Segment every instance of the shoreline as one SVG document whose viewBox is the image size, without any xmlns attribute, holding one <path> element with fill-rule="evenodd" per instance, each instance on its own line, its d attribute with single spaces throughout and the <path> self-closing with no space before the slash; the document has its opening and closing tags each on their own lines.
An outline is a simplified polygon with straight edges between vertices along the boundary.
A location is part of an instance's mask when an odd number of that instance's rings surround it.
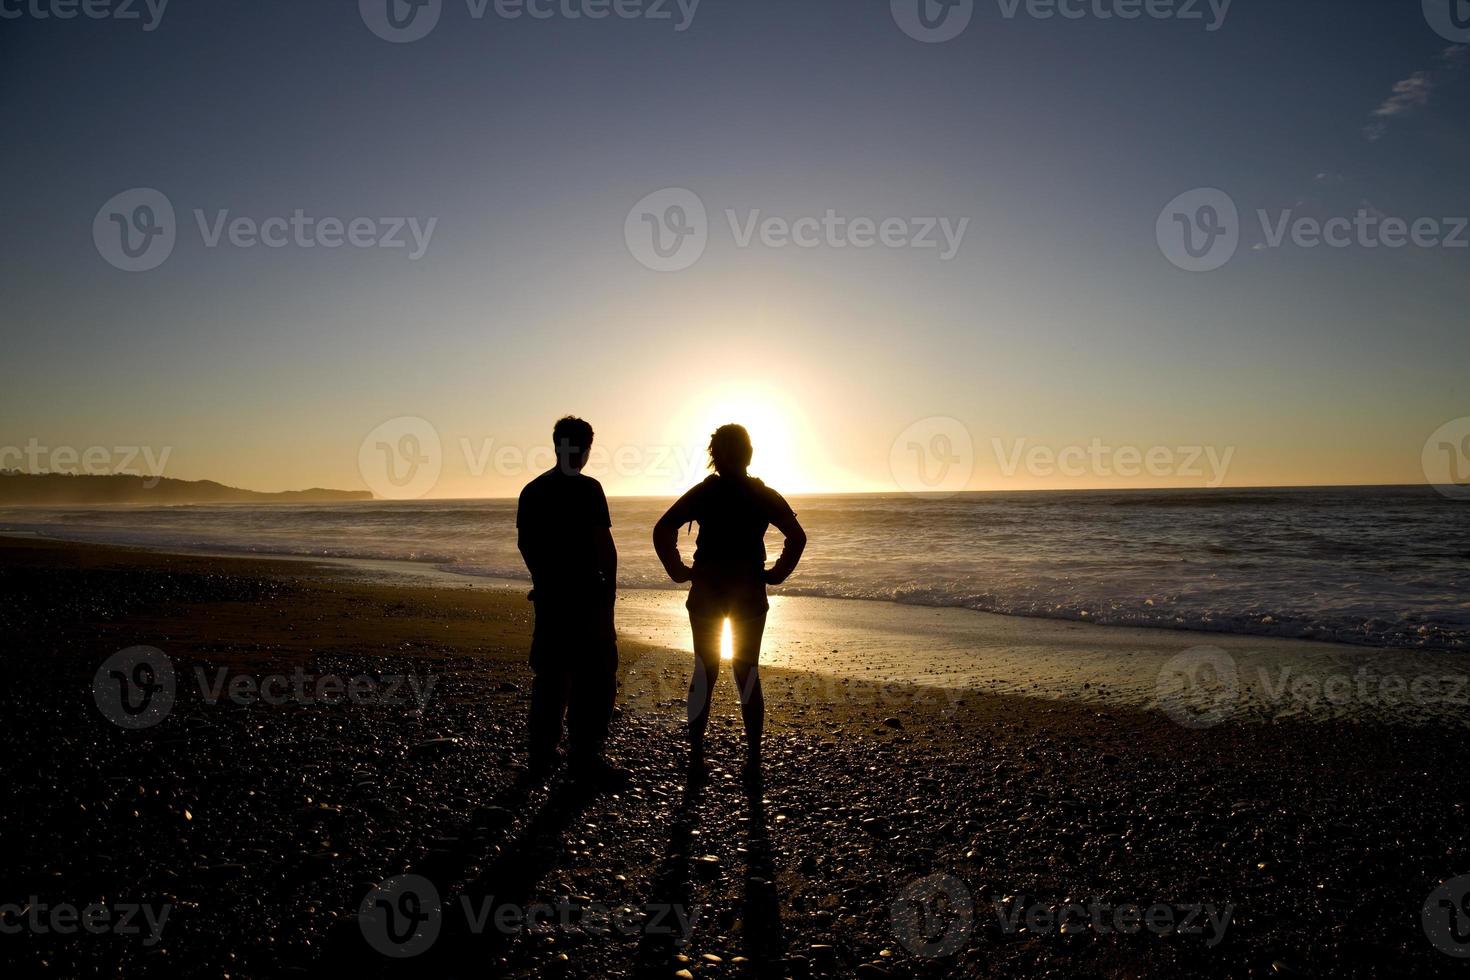
<svg viewBox="0 0 1470 980">
<path fill-rule="evenodd" d="M 788 669 L 869 683 L 920 685 L 955 693 L 967 690 L 1151 710 L 1174 706 L 1186 724 L 1290 718 L 1363 720 L 1389 724 L 1470 726 L 1470 663 L 1459 661 L 1455 651 L 1422 650 L 999 614 L 964 608 L 854 598 L 772 595 L 761 664 L 764 669 Z M 79 543 L 53 537 L 0 532 L 0 539 L 47 541 L 66 547 L 109 549 L 223 561 L 278 562 L 334 570 L 341 576 L 387 587 L 407 585 L 515 595 L 529 590 L 529 581 L 466 574 L 414 560 L 331 557 Z M 619 637 L 647 647 L 692 655 L 682 589 L 622 588 L 617 609 Z"/>
<path fill-rule="evenodd" d="M 1215 601 L 1197 577 L 1174 595 L 1167 580 L 1145 577 L 1121 592 L 1093 583 L 1071 592 L 1063 586 L 1048 601 L 1036 601 L 1002 576 L 992 595 L 980 579 L 952 587 L 939 577 L 934 588 L 918 588 L 922 570 L 879 579 L 855 569 L 842 575 L 809 572 L 773 593 L 782 597 L 882 603 L 924 609 L 951 609 L 1007 618 L 1153 631 L 1212 642 L 1217 638 L 1244 637 L 1253 640 L 1333 644 L 1369 650 L 1398 650 L 1430 654 L 1470 653 L 1470 620 L 1446 598 L 1426 617 L 1411 602 L 1396 607 L 1388 593 L 1353 606 L 1348 585 L 1340 603 L 1297 596 L 1293 589 L 1327 588 L 1287 576 L 1275 582 L 1263 572 L 1259 589 Z M 137 547 L 164 553 L 300 559 L 384 568 L 431 569 L 475 582 L 527 579 L 511 535 L 490 546 L 483 540 L 466 549 L 431 535 L 393 543 L 369 535 L 364 544 L 334 525 L 321 535 L 261 533 L 221 534 L 185 520 L 177 527 L 168 519 L 136 526 L 113 526 L 68 520 L 28 523 L 13 509 L 0 533 L 102 546 Z M 624 591 L 678 592 L 647 559 L 645 540 L 624 535 L 617 540 L 626 557 L 620 571 Z M 1129 574 L 1128 561 L 1114 554 L 1120 574 Z M 377 500 L 376 505 L 395 508 L 399 502 Z M 209 506 L 176 508 L 186 512 Z M 1240 580 L 1225 588 L 1240 590 Z"/>
</svg>

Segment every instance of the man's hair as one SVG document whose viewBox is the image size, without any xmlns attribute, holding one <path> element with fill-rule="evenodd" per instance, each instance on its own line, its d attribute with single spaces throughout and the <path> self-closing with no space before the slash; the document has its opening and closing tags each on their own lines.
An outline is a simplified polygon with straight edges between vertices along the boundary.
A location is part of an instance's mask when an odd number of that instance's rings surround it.
<svg viewBox="0 0 1470 980">
<path fill-rule="evenodd" d="M 579 417 L 569 415 L 561 418 L 554 424 L 553 435 L 554 447 L 559 455 L 569 448 L 579 450 L 583 453 L 589 452 L 593 442 L 594 432 L 590 424 Z"/>
</svg>

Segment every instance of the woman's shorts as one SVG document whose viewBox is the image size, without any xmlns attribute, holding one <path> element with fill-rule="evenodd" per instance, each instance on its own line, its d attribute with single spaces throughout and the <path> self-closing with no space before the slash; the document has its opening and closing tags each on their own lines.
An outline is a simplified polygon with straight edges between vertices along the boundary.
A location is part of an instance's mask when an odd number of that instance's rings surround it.
<svg viewBox="0 0 1470 980">
<path fill-rule="evenodd" d="M 710 573 L 696 567 L 686 606 L 691 614 L 703 617 L 728 617 L 732 619 L 746 619 L 764 615 L 769 607 L 764 580 L 757 575 L 747 574 L 735 575 Z"/>
</svg>

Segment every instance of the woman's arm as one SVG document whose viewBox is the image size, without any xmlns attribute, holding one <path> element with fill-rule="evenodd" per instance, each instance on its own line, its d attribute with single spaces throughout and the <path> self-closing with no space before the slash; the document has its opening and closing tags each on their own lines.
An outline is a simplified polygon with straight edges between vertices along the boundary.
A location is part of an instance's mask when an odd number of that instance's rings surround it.
<svg viewBox="0 0 1470 980">
<path fill-rule="evenodd" d="M 780 504 L 770 521 L 783 533 L 785 539 L 782 551 L 774 565 L 763 574 L 767 584 L 778 585 L 785 581 L 795 569 L 800 560 L 807 542 L 807 537 L 794 512 L 781 499 Z"/>
<path fill-rule="evenodd" d="M 678 548 L 678 533 L 681 526 L 693 519 L 693 498 L 698 486 L 685 494 L 658 520 L 653 531 L 653 542 L 656 554 L 673 582 L 682 583 L 692 580 L 692 571 L 684 562 Z"/>
</svg>

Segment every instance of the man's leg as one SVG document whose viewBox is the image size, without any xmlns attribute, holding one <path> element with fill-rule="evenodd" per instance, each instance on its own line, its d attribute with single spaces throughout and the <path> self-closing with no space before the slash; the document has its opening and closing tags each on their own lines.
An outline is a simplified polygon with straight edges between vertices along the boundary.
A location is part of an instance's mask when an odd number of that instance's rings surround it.
<svg viewBox="0 0 1470 980">
<path fill-rule="evenodd" d="M 615 643 L 599 639 L 594 649 L 587 651 L 585 664 L 572 679 L 567 720 L 570 753 L 577 762 L 588 763 L 601 758 L 607 738 L 616 696 L 618 655 Z"/>
<path fill-rule="evenodd" d="M 586 611 L 588 619 L 595 625 L 579 639 L 578 662 L 572 681 L 567 719 L 571 764 L 580 774 L 605 782 L 619 782 L 627 778 L 627 773 L 607 762 L 603 754 L 616 698 L 618 657 L 613 612 L 613 595 L 596 599 L 597 605 Z"/>
<path fill-rule="evenodd" d="M 537 627 L 532 641 L 531 664 L 533 675 L 530 709 L 528 719 L 528 746 L 531 766 L 544 768 L 552 764 L 562 735 L 563 721 L 568 699 L 569 679 L 565 666 L 565 652 L 553 641 L 552 630 L 542 621 Z"/>
</svg>

